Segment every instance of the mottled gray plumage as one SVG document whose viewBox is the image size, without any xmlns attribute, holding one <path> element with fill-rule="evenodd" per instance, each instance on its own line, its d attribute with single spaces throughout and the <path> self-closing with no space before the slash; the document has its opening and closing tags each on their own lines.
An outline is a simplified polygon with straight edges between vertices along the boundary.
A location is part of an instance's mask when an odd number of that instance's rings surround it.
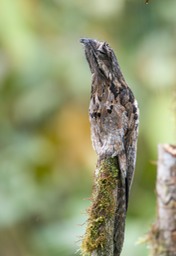
<svg viewBox="0 0 176 256">
<path fill-rule="evenodd" d="M 128 197 L 134 173 L 136 158 L 136 150 L 138 133 L 139 113 L 138 105 L 131 90 L 128 86 L 123 76 L 116 58 L 114 52 L 106 42 L 100 42 L 96 40 L 83 38 L 79 41 L 85 45 L 85 53 L 92 75 L 91 97 L 90 101 L 89 112 L 91 127 L 92 144 L 97 154 L 100 158 L 109 157 L 117 157 L 121 176 L 118 195 L 118 206 L 115 216 L 114 239 L 114 256 L 120 255 L 123 243 L 124 237 L 125 221 L 128 202 Z"/>
</svg>

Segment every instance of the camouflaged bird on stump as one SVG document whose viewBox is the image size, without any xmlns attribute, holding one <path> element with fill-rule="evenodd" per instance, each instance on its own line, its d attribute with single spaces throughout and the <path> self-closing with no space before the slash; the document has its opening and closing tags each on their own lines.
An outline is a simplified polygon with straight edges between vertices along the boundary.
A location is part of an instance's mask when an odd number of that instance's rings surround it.
<svg viewBox="0 0 176 256">
<path fill-rule="evenodd" d="M 131 186 L 135 168 L 138 131 L 139 117 L 139 111 L 137 102 L 131 90 L 127 84 L 121 71 L 115 55 L 111 47 L 106 42 L 102 42 L 92 39 L 83 38 L 79 41 L 84 45 L 86 58 L 88 62 L 92 75 L 91 98 L 89 108 L 89 116 L 91 127 L 91 135 L 93 147 L 98 156 L 98 160 L 95 175 L 94 188 L 92 198 L 92 205 L 89 211 L 89 217 L 85 236 L 82 245 L 82 250 L 84 255 L 100 256 L 119 256 L 122 249 L 124 239 L 125 221 L 128 204 L 129 193 Z"/>
</svg>

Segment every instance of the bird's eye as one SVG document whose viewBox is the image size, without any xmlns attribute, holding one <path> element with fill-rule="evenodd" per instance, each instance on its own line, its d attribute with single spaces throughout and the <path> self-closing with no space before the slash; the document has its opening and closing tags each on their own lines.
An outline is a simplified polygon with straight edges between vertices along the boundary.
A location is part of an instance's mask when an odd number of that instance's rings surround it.
<svg viewBox="0 0 176 256">
<path fill-rule="evenodd" d="M 105 52 L 104 52 L 100 50 L 98 50 L 98 53 L 102 54 L 100 55 L 105 55 Z"/>
</svg>

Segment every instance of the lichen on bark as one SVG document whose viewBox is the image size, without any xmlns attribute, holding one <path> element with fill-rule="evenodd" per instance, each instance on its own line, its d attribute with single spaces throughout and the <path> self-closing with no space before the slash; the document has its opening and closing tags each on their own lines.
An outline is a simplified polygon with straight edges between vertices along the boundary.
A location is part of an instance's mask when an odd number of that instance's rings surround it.
<svg viewBox="0 0 176 256">
<path fill-rule="evenodd" d="M 165 145 L 159 145 L 158 150 L 159 154 L 156 189 L 157 193 L 157 221 L 152 227 L 148 235 L 148 239 L 147 241 L 150 247 L 152 256 L 176 256 L 176 188 L 176 145 L 163 144 Z"/>
<path fill-rule="evenodd" d="M 106 255 L 112 252 L 113 254 L 113 243 L 114 223 L 114 219 L 116 207 L 117 199 L 118 178 L 119 174 L 117 166 L 117 158 L 107 158 L 98 161 L 97 167 L 95 173 L 95 181 L 92 194 L 92 203 L 88 211 L 89 217 L 87 223 L 86 233 L 82 242 L 82 255 Z M 96 254 L 98 250 L 100 253 Z M 96 251 L 94 254 L 90 254 Z"/>
</svg>

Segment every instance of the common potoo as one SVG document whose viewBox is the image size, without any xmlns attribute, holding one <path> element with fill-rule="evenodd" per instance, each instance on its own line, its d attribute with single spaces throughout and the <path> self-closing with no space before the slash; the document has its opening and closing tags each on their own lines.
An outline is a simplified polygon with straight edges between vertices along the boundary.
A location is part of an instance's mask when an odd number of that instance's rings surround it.
<svg viewBox="0 0 176 256">
<path fill-rule="evenodd" d="M 124 233 L 126 212 L 128 204 L 128 197 L 131 186 L 135 168 L 139 119 L 139 111 L 137 102 L 131 90 L 127 84 L 121 71 L 115 55 L 111 47 L 106 42 L 102 42 L 92 39 L 84 38 L 79 41 L 85 46 L 85 53 L 92 75 L 91 96 L 89 110 L 89 115 L 91 127 L 91 133 L 92 143 L 95 150 L 100 159 L 108 157 L 117 158 L 118 166 L 120 171 L 121 187 L 118 192 L 118 208 L 115 216 L 114 239 L 114 255 L 116 256 L 120 255 L 124 238 Z"/>
</svg>

